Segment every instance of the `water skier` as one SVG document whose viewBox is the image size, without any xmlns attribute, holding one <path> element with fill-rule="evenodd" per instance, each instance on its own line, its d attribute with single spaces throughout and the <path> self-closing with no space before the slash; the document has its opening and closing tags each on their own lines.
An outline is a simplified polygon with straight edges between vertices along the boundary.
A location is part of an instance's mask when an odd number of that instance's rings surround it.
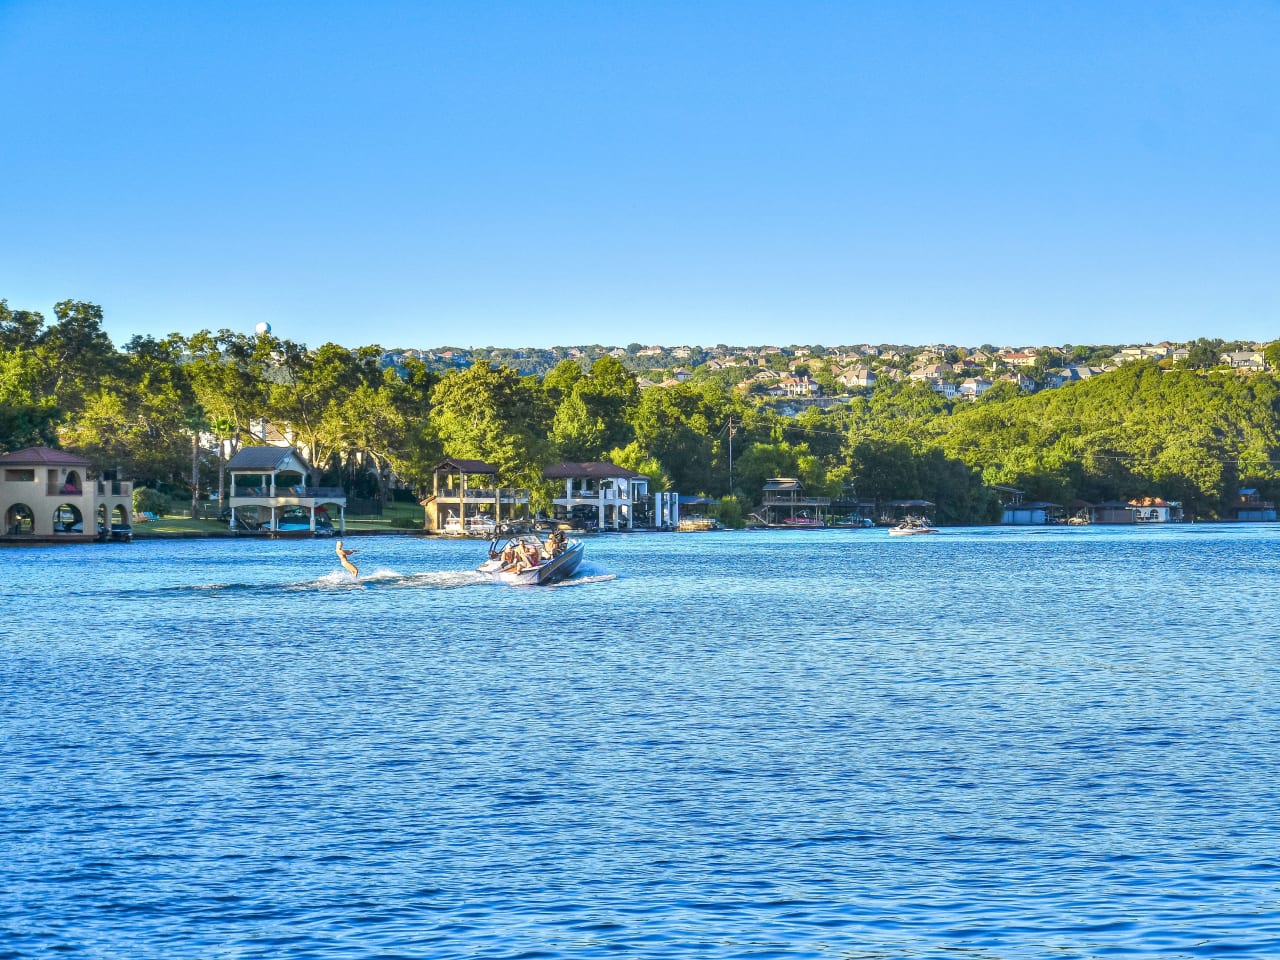
<svg viewBox="0 0 1280 960">
<path fill-rule="evenodd" d="M 336 553 L 342 566 L 351 574 L 353 578 L 358 578 L 358 569 L 348 558 L 358 551 L 354 549 L 344 549 L 342 540 L 338 540 L 335 545 Z"/>
</svg>

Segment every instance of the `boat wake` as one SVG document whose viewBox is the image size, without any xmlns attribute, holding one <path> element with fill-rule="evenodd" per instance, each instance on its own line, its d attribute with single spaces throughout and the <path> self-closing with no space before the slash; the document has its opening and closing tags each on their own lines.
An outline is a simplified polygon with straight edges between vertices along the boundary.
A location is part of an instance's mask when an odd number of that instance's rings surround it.
<svg viewBox="0 0 1280 960">
<path fill-rule="evenodd" d="M 469 570 L 454 570 L 405 573 L 393 569 L 381 568 L 354 579 L 344 570 L 333 570 L 321 576 L 306 580 L 268 583 L 233 582 L 174 586 L 163 588 L 158 592 L 192 592 L 204 595 L 217 595 L 225 593 L 268 594 L 316 592 L 340 594 L 351 591 L 394 589 L 452 589 L 494 584 L 499 582 L 487 574 Z M 580 569 L 578 575 L 541 588 L 551 589 L 605 582 L 616 579 L 618 574 L 602 572 L 588 567 Z M 157 591 L 139 591 L 143 593 L 153 593 Z"/>
<path fill-rule="evenodd" d="M 382 569 L 360 577 L 358 581 L 353 581 L 344 574 L 335 574 L 339 581 L 338 587 L 362 587 L 370 589 L 387 588 L 427 588 L 446 589 L 478 585 L 491 582 L 489 577 L 474 571 L 437 571 L 403 574 L 393 570 Z M 321 582 L 325 582 L 327 578 L 321 578 Z"/>
<path fill-rule="evenodd" d="M 407 574 L 388 569 L 381 569 L 355 579 L 344 571 L 334 571 L 313 579 L 278 583 L 222 583 L 193 585 L 167 588 L 172 591 L 216 594 L 232 592 L 270 594 L 307 592 L 338 593 L 356 590 L 385 589 L 448 589 L 492 583 L 489 577 L 472 571 L 433 571 Z"/>
<path fill-rule="evenodd" d="M 577 576 L 560 581 L 553 584 L 547 585 L 542 589 L 555 589 L 609 581 L 617 579 L 618 574 L 595 574 L 591 575 Z"/>
<path fill-rule="evenodd" d="M 589 563 L 583 563 L 578 569 L 574 575 L 565 579 L 552 584 L 545 585 L 538 589 L 551 589 L 605 582 L 617 579 L 618 575 L 614 573 L 608 573 L 600 570 Z"/>
</svg>

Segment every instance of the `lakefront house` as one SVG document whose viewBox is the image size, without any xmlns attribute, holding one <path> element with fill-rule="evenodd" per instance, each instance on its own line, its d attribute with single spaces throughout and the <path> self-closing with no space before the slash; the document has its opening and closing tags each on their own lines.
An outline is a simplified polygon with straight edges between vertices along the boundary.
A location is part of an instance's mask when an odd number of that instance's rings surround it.
<svg viewBox="0 0 1280 960">
<path fill-rule="evenodd" d="M 259 446 L 243 448 L 227 463 L 226 469 L 230 479 L 227 520 L 232 529 L 257 532 L 333 533 L 335 525 L 332 513 L 337 512 L 337 532 L 344 532 L 346 497 L 343 489 L 317 486 L 312 481 L 312 468 L 297 450 L 291 447 Z"/>
<path fill-rule="evenodd" d="M 17 540 L 90 541 L 94 539 L 127 539 L 133 523 L 132 483 L 105 479 L 88 479 L 92 461 L 72 452 L 45 447 L 31 447 L 0 455 L 0 514 L 3 518 L 0 539 Z"/>
<path fill-rule="evenodd" d="M 564 481 L 563 493 L 553 499 L 556 519 L 583 525 L 590 529 L 624 531 L 642 527 L 673 530 L 679 523 L 679 498 L 676 492 L 648 492 L 648 476 L 607 462 L 565 462 L 546 468 L 543 472 L 544 479 Z"/>
</svg>

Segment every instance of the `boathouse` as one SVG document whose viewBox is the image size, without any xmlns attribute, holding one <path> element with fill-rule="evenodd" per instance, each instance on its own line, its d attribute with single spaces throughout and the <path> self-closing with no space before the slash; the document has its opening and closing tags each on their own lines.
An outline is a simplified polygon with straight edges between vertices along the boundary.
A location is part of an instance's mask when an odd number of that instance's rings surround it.
<svg viewBox="0 0 1280 960">
<path fill-rule="evenodd" d="M 78 454 L 46 447 L 31 447 L 0 455 L 0 514 L 3 518 L 0 539 L 13 540 L 89 541 L 98 538 L 107 539 L 115 532 L 117 539 L 128 539 L 133 521 L 132 482 L 88 478 L 91 462 Z"/>
<path fill-rule="evenodd" d="M 564 481 L 563 494 L 553 499 L 557 519 L 598 530 L 632 530 L 638 527 L 673 528 L 679 524 L 679 496 L 673 492 L 655 494 L 652 502 L 648 494 L 648 476 L 608 462 L 565 462 L 546 468 L 543 472 L 544 479 Z"/>
<path fill-rule="evenodd" d="M 825 522 L 825 514 L 830 508 L 831 498 L 808 495 L 802 482 L 795 478 L 769 478 L 763 486 L 762 509 L 766 525 L 799 525 L 807 521 L 818 527 Z"/>
<path fill-rule="evenodd" d="M 497 483 L 498 468 L 484 461 L 474 459 L 448 458 L 432 468 L 433 484 L 432 493 L 419 502 L 424 508 L 424 530 L 433 533 L 491 535 L 501 530 L 504 525 L 529 522 L 530 493 L 526 488 L 503 488 Z"/>
<path fill-rule="evenodd" d="M 1013 487 L 998 485 L 993 485 L 993 489 L 1000 495 L 1002 502 L 1002 514 L 1001 523 L 1007 525 L 1042 525 L 1061 522 L 1064 510 L 1060 505 L 1046 501 L 1038 501 L 1027 503 L 1023 501 L 1024 491 Z"/>
<path fill-rule="evenodd" d="M 888 521 L 898 521 L 911 518 L 925 518 L 936 507 L 935 503 L 924 499 L 915 498 L 891 500 L 887 503 L 888 511 L 882 515 L 882 519 Z"/>
<path fill-rule="evenodd" d="M 1129 505 L 1135 509 L 1135 522 L 1142 523 L 1161 523 L 1182 522 L 1181 504 L 1175 501 L 1168 501 L 1158 497 L 1147 497 L 1128 501 Z"/>
<path fill-rule="evenodd" d="M 226 465 L 229 478 L 228 521 L 233 530 L 251 532 L 331 533 L 334 529 L 332 513 L 337 512 L 337 531 L 345 532 L 345 492 L 340 488 L 323 487 L 312 484 L 312 469 L 296 449 L 271 446 L 241 448 Z"/>
<path fill-rule="evenodd" d="M 1127 501 L 1112 501 L 1104 501 L 1093 506 L 1090 511 L 1090 522 L 1096 524 L 1135 524 L 1137 508 Z"/>
<path fill-rule="evenodd" d="M 1277 520 L 1277 513 L 1275 503 L 1264 499 L 1256 488 L 1242 488 L 1239 492 L 1235 502 L 1231 508 L 1236 521 L 1273 522 Z"/>
</svg>

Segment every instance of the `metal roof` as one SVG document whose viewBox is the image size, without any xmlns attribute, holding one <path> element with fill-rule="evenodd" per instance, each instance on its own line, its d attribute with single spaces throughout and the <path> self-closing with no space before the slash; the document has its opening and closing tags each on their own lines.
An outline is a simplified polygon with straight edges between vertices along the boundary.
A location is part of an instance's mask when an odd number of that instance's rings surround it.
<svg viewBox="0 0 1280 960">
<path fill-rule="evenodd" d="M 615 478 L 638 479 L 646 479 L 645 475 L 607 462 L 590 462 L 586 463 L 565 462 L 545 468 L 542 476 L 547 479 L 587 478 L 596 479 Z"/>
<path fill-rule="evenodd" d="M 444 472 L 449 471 L 470 474 L 479 474 L 496 475 L 498 471 L 496 467 L 482 460 L 455 458 L 448 458 L 433 466 L 433 472 Z"/>
<path fill-rule="evenodd" d="M 226 465 L 226 470 L 279 470 L 286 461 L 292 457 L 306 470 L 311 469 L 304 459 L 296 450 L 286 447 L 264 446 L 242 448 Z"/>
</svg>

